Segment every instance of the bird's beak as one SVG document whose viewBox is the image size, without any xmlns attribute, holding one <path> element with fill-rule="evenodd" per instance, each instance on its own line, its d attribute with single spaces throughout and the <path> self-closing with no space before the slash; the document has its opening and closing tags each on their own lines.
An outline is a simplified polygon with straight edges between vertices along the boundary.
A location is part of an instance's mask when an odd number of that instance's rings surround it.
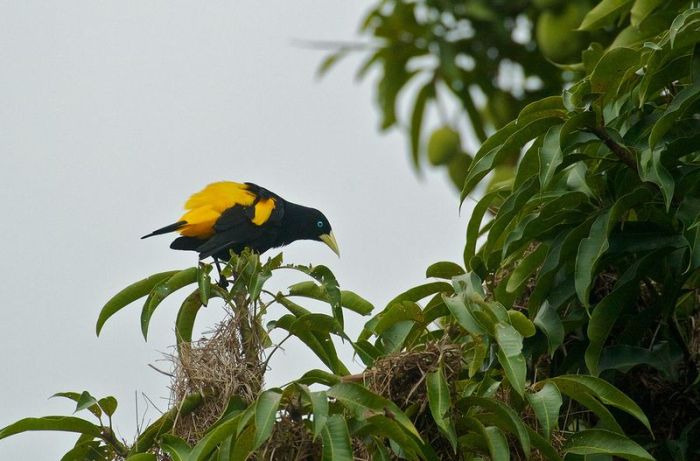
<svg viewBox="0 0 700 461">
<path fill-rule="evenodd" d="M 323 234 L 319 236 L 320 240 L 324 242 L 330 249 L 340 257 L 340 255 L 338 245 L 332 231 L 328 234 Z"/>
</svg>

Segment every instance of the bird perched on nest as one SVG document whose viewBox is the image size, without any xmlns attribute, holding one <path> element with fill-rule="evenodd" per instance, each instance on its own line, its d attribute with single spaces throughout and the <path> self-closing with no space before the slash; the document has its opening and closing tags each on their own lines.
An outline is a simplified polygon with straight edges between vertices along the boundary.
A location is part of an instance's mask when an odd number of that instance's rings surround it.
<svg viewBox="0 0 700 461">
<path fill-rule="evenodd" d="M 280 247 L 295 241 L 304 239 L 322 241 L 339 255 L 338 246 L 331 229 L 330 223 L 323 213 L 316 209 L 295 204 L 264 188 L 254 184 L 224 181 L 210 184 L 200 191 L 192 195 L 185 204 L 186 211 L 178 221 L 154 231 L 142 238 L 178 231 L 181 235 L 169 245 L 173 249 L 198 251 L 200 260 L 212 256 L 217 264 L 219 259 L 228 261 L 231 251 L 239 253 L 246 247 L 261 254 L 271 248 Z"/>
</svg>

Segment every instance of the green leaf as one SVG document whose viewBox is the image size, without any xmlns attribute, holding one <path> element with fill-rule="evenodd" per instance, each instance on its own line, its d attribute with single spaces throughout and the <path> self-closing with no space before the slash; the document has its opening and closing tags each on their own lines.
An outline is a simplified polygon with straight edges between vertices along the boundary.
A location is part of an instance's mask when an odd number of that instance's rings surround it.
<svg viewBox="0 0 700 461">
<path fill-rule="evenodd" d="M 469 364 L 469 368 L 468 373 L 470 378 L 474 377 L 480 370 L 488 352 L 486 343 L 478 339 L 475 339 L 472 346 L 468 349 L 465 352 L 464 358 L 465 362 Z"/>
<path fill-rule="evenodd" d="M 612 207 L 599 216 L 593 223 L 588 237 L 581 241 L 576 259 L 575 280 L 576 293 L 579 299 L 586 307 L 590 306 L 589 293 L 598 262 L 609 247 L 608 237 L 611 231 L 622 215 L 638 204 L 648 201 L 651 197 L 651 192 L 645 187 L 639 187 L 619 198 Z"/>
<path fill-rule="evenodd" d="M 631 22 L 632 26 L 639 27 L 642 22 L 656 9 L 665 3 L 665 0 L 636 0 L 631 10 Z"/>
<path fill-rule="evenodd" d="M 167 432 L 172 428 L 176 418 L 186 416 L 199 407 L 203 401 L 203 396 L 199 393 L 192 393 L 185 398 L 179 406 L 170 409 L 154 422 L 144 429 L 132 446 L 129 455 L 145 452 L 153 446 L 157 438 L 161 435 Z"/>
<path fill-rule="evenodd" d="M 307 372 L 302 375 L 296 382 L 306 385 L 317 384 L 325 385 L 330 387 L 339 383 L 341 379 L 338 375 L 321 370 L 315 369 Z"/>
<path fill-rule="evenodd" d="M 655 458 L 635 442 L 623 435 L 610 431 L 599 429 L 590 429 L 572 434 L 567 441 L 563 448 L 565 453 L 582 455 L 605 454 L 621 458 L 632 461 L 654 461 Z"/>
<path fill-rule="evenodd" d="M 148 329 L 151 318 L 155 310 L 165 298 L 174 292 L 186 286 L 197 282 L 198 272 L 198 267 L 194 267 L 177 272 L 165 280 L 157 284 L 150 293 L 143 307 L 141 317 L 141 327 L 144 339 L 147 339 Z"/>
<path fill-rule="evenodd" d="M 532 446 L 540 451 L 543 456 L 543 459 L 550 461 L 562 461 L 562 459 L 558 452 L 552 446 L 550 442 L 545 439 L 538 433 L 530 427 L 527 427 L 528 434 L 532 443 Z"/>
<path fill-rule="evenodd" d="M 596 113 L 590 109 L 585 111 L 576 113 L 569 118 L 563 125 L 560 133 L 559 144 L 562 154 L 557 155 L 569 154 L 573 152 L 575 148 L 591 142 L 599 143 L 599 138 L 590 131 L 597 126 Z"/>
<path fill-rule="evenodd" d="M 597 64 L 591 75 L 591 92 L 604 94 L 612 90 L 616 90 L 622 82 L 624 77 L 630 70 L 635 68 L 639 65 L 640 57 L 639 51 L 630 48 L 616 47 L 605 53 Z"/>
<path fill-rule="evenodd" d="M 408 459 L 418 459 L 433 460 L 437 461 L 437 457 L 432 449 L 413 434 L 409 433 L 399 424 L 390 417 L 382 415 L 374 415 L 362 421 L 362 426 L 354 425 L 353 430 L 353 436 L 362 439 L 366 439 L 371 438 L 378 441 L 383 437 L 389 439 L 391 445 L 401 450 L 404 457 Z M 385 459 L 388 461 L 388 455 L 385 457 L 381 455 L 373 459 Z M 382 440 L 379 444 L 383 445 L 385 442 Z"/>
<path fill-rule="evenodd" d="M 345 56 L 349 53 L 350 49 L 345 48 L 341 48 L 341 49 L 326 56 L 322 61 L 317 70 L 316 74 L 318 77 L 322 77 L 339 61 Z"/>
<path fill-rule="evenodd" d="M 322 290 L 310 291 L 314 287 L 307 284 L 297 284 L 290 288 L 290 295 L 296 295 L 305 296 L 325 301 L 331 305 L 333 315 L 342 327 L 344 322 L 341 306 L 341 293 L 337 280 L 331 270 L 327 267 L 322 265 L 310 267 L 300 266 L 285 266 L 285 268 L 299 271 L 308 275 L 320 283 Z M 292 288 L 294 288 L 294 294 L 292 294 Z"/>
<path fill-rule="evenodd" d="M 476 396 L 470 396 L 464 398 L 458 402 L 458 406 L 466 411 L 469 407 L 478 406 L 495 415 L 501 429 L 503 429 L 516 436 L 527 459 L 530 454 L 530 437 L 525 424 L 518 414 L 511 408 L 502 402 L 493 398 L 489 398 Z"/>
<path fill-rule="evenodd" d="M 450 280 L 452 277 L 464 274 L 465 272 L 463 268 L 457 264 L 452 262 L 446 261 L 442 261 L 433 264 L 427 268 L 426 273 L 426 277 L 428 278 L 432 277 Z"/>
<path fill-rule="evenodd" d="M 481 249 L 481 254 L 488 254 L 497 250 L 503 250 L 502 238 L 505 231 L 508 227 L 513 225 L 516 215 L 521 212 L 527 202 L 538 192 L 537 187 L 537 182 L 532 178 L 524 183 L 521 187 L 508 196 L 498 210 L 489 230 L 486 244 Z"/>
<path fill-rule="evenodd" d="M 493 426 L 485 427 L 478 419 L 471 417 L 465 418 L 465 423 L 479 435 L 486 443 L 491 460 L 506 461 L 510 461 L 510 452 L 507 440 L 504 434 L 498 427 Z"/>
<path fill-rule="evenodd" d="M 466 242 L 463 257 L 465 265 L 470 270 L 470 261 L 475 256 L 476 246 L 480 233 L 482 220 L 484 216 L 489 209 L 492 203 L 501 193 L 500 191 L 495 191 L 484 195 L 473 209 L 467 227 Z"/>
<path fill-rule="evenodd" d="M 328 398 L 325 391 L 310 392 L 310 398 L 312 405 L 314 429 L 314 439 L 319 436 L 327 423 L 329 411 Z"/>
<path fill-rule="evenodd" d="M 289 314 L 282 316 L 278 320 L 269 322 L 267 327 L 271 329 L 278 328 L 284 329 L 299 339 L 311 349 L 323 363 L 327 366 L 335 373 L 342 375 L 350 374 L 343 363 L 339 359 L 334 345 L 329 333 L 331 331 L 342 333 L 342 330 L 335 319 L 329 316 L 323 314 L 307 313 L 302 313 L 300 317 Z M 304 309 L 302 312 L 309 312 Z"/>
<path fill-rule="evenodd" d="M 560 390 L 568 394 L 583 391 L 591 394 L 607 405 L 609 405 L 625 412 L 639 420 L 651 433 L 651 429 L 649 421 L 639 406 L 622 392 L 606 381 L 597 377 L 582 375 L 562 375 L 548 380 L 555 383 Z"/>
<path fill-rule="evenodd" d="M 135 301 L 149 294 L 155 286 L 156 286 L 181 271 L 177 270 L 158 273 L 130 285 L 122 290 L 108 301 L 101 310 L 98 319 L 96 326 L 96 334 L 99 335 L 105 322 L 113 315 L 120 310 Z"/>
<path fill-rule="evenodd" d="M 665 342 L 654 346 L 651 350 L 645 347 L 640 347 L 621 344 L 612 346 L 605 348 L 600 359 L 598 369 L 600 372 L 611 369 L 618 370 L 626 373 L 632 368 L 639 365 L 648 365 L 660 371 L 666 375 L 671 382 L 675 373 L 674 367 L 679 361 L 681 357 L 679 352 L 675 355 L 669 346 L 669 343 Z"/>
<path fill-rule="evenodd" d="M 551 116 L 554 114 L 564 115 L 566 111 L 561 96 L 549 96 L 537 100 L 525 106 L 520 112 L 516 121 L 518 125 L 528 123 L 534 119 L 538 119 Z"/>
<path fill-rule="evenodd" d="M 196 317 L 203 305 L 201 301 L 201 292 L 198 288 L 184 300 L 177 314 L 175 326 L 175 330 L 178 352 L 182 343 L 191 342 Z M 210 299 L 214 297 L 219 297 L 226 300 L 229 296 L 228 292 L 217 285 L 211 285 L 211 294 L 208 295 Z"/>
<path fill-rule="evenodd" d="M 652 152 L 655 147 L 663 137 L 685 114 L 688 110 L 700 97 L 700 78 L 697 78 L 692 85 L 686 87 L 679 92 L 668 106 L 659 120 L 654 125 L 649 136 L 649 147 Z"/>
<path fill-rule="evenodd" d="M 399 303 L 403 301 L 411 301 L 416 302 L 420 300 L 436 293 L 452 293 L 453 291 L 452 285 L 446 282 L 439 281 L 437 282 L 432 282 L 414 287 L 402 293 L 387 303 L 387 307 L 391 306 L 392 304 Z"/>
<path fill-rule="evenodd" d="M 495 338 L 502 352 L 508 357 L 517 356 L 522 352 L 523 337 L 511 324 L 496 323 L 494 328 Z"/>
<path fill-rule="evenodd" d="M 323 286 L 317 284 L 311 281 L 306 281 L 295 284 L 289 287 L 289 296 L 299 296 L 326 302 L 330 302 L 327 294 Z M 368 301 L 353 292 L 346 290 L 340 291 L 341 301 L 341 306 L 362 315 L 368 315 L 375 307 Z"/>
<path fill-rule="evenodd" d="M 149 453 L 139 453 L 130 456 L 125 459 L 125 461 L 158 461 L 158 460 L 155 454 Z"/>
<path fill-rule="evenodd" d="M 382 356 L 382 350 L 375 346 L 367 340 L 361 339 L 350 343 L 355 351 L 362 361 L 367 367 L 371 367 L 376 359 Z"/>
<path fill-rule="evenodd" d="M 514 390 L 522 397 L 524 396 L 525 383 L 526 377 L 526 364 L 522 354 L 510 356 L 507 356 L 500 348 L 497 354 L 499 362 L 503 368 L 506 377 Z"/>
<path fill-rule="evenodd" d="M 354 457 L 347 424 L 342 416 L 337 414 L 330 417 L 322 432 L 323 449 L 322 456 L 322 461 L 353 461 Z"/>
<path fill-rule="evenodd" d="M 624 435 L 624 431 L 608 408 L 584 388 L 580 387 L 563 386 L 561 387 L 558 386 L 561 392 L 577 402 L 583 407 L 591 411 L 598 419 L 597 425 L 602 428 L 616 432 Z"/>
<path fill-rule="evenodd" d="M 182 343 L 188 343 L 192 341 L 192 334 L 196 317 L 203 304 L 201 300 L 201 292 L 198 288 L 184 300 L 178 312 L 175 325 L 176 342 L 179 350 Z"/>
<path fill-rule="evenodd" d="M 547 255 L 548 245 L 540 244 L 534 251 L 520 261 L 516 263 L 515 267 L 508 280 L 506 287 L 506 291 L 510 293 L 516 292 L 524 284 L 525 284 L 532 275 L 541 265 Z"/>
<path fill-rule="evenodd" d="M 661 157 L 664 149 L 657 149 L 653 150 L 647 149 L 643 149 L 640 156 L 639 165 L 640 176 L 642 180 L 656 184 L 659 188 L 663 195 L 666 208 L 669 211 L 671 203 L 675 190 L 675 183 L 673 177 L 663 164 Z"/>
<path fill-rule="evenodd" d="M 624 12 L 628 11 L 634 0 L 603 0 L 594 7 L 584 18 L 578 30 L 590 31 L 594 31 L 604 26 L 613 22 Z"/>
<path fill-rule="evenodd" d="M 334 316 L 342 328 L 344 324 L 343 316 L 341 306 L 341 293 L 339 289 L 339 285 L 332 271 L 327 266 L 319 265 L 314 267 L 308 274 L 316 280 L 321 283 L 328 297 L 328 302 L 331 306 Z"/>
<path fill-rule="evenodd" d="M 95 437 L 99 437 L 101 433 L 100 427 L 90 422 L 80 418 L 67 416 L 47 416 L 36 418 L 27 418 L 20 420 L 1 429 L 0 430 L 0 439 L 28 431 L 60 431 L 80 433 Z"/>
<path fill-rule="evenodd" d="M 159 443 L 160 448 L 168 454 L 171 461 L 188 461 L 192 449 L 184 440 L 176 436 L 169 434 L 164 434 L 161 438 L 160 445 Z"/>
<path fill-rule="evenodd" d="M 373 326 L 373 330 L 378 336 L 398 323 L 408 320 L 414 322 L 423 323 L 423 314 L 421 308 L 415 302 L 407 301 L 403 301 L 398 303 L 394 303 L 388 306 L 383 312 L 378 315 L 378 322 Z"/>
<path fill-rule="evenodd" d="M 437 370 L 430 372 L 426 375 L 426 382 L 429 405 L 432 417 L 440 430 L 450 443 L 453 449 L 456 453 L 457 447 L 457 436 L 450 416 L 451 408 L 451 401 L 449 388 L 444 376 L 442 364 L 440 364 Z"/>
<path fill-rule="evenodd" d="M 410 136 L 411 154 L 414 166 L 417 170 L 420 166 L 420 138 L 426 104 L 429 100 L 433 99 L 435 95 L 435 88 L 434 84 L 431 80 L 423 86 L 418 92 L 415 101 L 410 124 Z"/>
<path fill-rule="evenodd" d="M 265 391 L 259 396 L 255 405 L 255 426 L 256 428 L 254 446 L 255 449 L 261 446 L 263 442 L 267 440 L 272 433 L 282 394 L 281 389 L 271 389 Z"/>
<path fill-rule="evenodd" d="M 108 396 L 98 400 L 98 404 L 100 408 L 104 411 L 104 413 L 111 417 L 117 409 L 118 403 L 116 399 L 112 396 Z"/>
<path fill-rule="evenodd" d="M 549 383 L 545 383 L 539 391 L 535 393 L 526 393 L 526 397 L 538 420 L 542 427 L 543 432 L 547 440 L 550 440 L 552 431 L 558 428 L 558 422 L 559 412 L 562 405 L 562 397 L 560 392 L 556 385 Z"/>
<path fill-rule="evenodd" d="M 301 394 L 308 400 L 311 405 L 313 417 L 313 425 L 314 439 L 316 439 L 321 433 L 328 419 L 329 411 L 328 397 L 325 391 L 311 392 L 307 386 L 298 382 L 294 384 Z"/>
<path fill-rule="evenodd" d="M 92 396 L 88 391 L 84 391 L 80 396 L 77 401 L 76 408 L 73 413 L 76 413 L 84 409 L 88 409 L 89 408 L 91 412 L 97 416 L 101 416 L 101 410 L 97 404 L 97 399 Z"/>
<path fill-rule="evenodd" d="M 541 190 L 546 190 L 553 178 L 557 169 L 563 160 L 563 155 L 560 146 L 560 137 L 563 125 L 558 124 L 548 129 L 544 137 L 543 142 L 539 150 L 539 180 Z"/>
<path fill-rule="evenodd" d="M 549 301 L 545 300 L 538 310 L 533 323 L 542 330 L 547 337 L 548 343 L 548 351 L 551 357 L 563 342 L 565 331 L 560 317 L 556 310 L 550 306 Z"/>
<path fill-rule="evenodd" d="M 254 451 L 255 431 L 255 425 L 248 425 L 235 439 L 232 443 L 230 457 L 231 458 L 225 461 L 246 461 Z M 239 426 L 243 425 L 242 421 Z"/>
<path fill-rule="evenodd" d="M 389 410 L 396 421 L 411 433 L 419 437 L 419 434 L 411 421 L 399 408 L 395 403 L 370 391 L 364 387 L 358 384 L 341 382 L 330 388 L 327 392 L 328 397 L 336 399 L 345 406 L 350 409 L 360 418 L 365 418 L 369 415 L 378 414 L 384 414 Z"/>
<path fill-rule="evenodd" d="M 341 290 L 341 305 L 346 308 L 352 311 L 362 315 L 368 315 L 374 310 L 374 306 L 368 301 L 357 294 L 351 291 L 345 290 Z"/>
<path fill-rule="evenodd" d="M 224 421 L 217 424 L 214 428 L 210 429 L 204 437 L 193 447 L 188 459 L 188 461 L 208 461 L 209 457 L 221 442 L 228 438 L 233 436 L 237 433 L 238 427 L 241 422 L 241 412 Z"/>
<path fill-rule="evenodd" d="M 103 461 L 109 458 L 113 454 L 112 448 L 96 440 L 82 441 L 82 436 L 74 447 L 64 454 L 60 461 Z M 155 457 L 150 459 L 146 459 L 146 461 L 155 461 Z"/>
<path fill-rule="evenodd" d="M 614 286 L 612 291 L 595 306 L 590 319 L 587 330 L 589 345 L 585 353 L 585 362 L 592 375 L 598 375 L 598 362 L 603 348 L 614 326 L 624 307 L 634 303 L 637 298 L 639 290 L 639 279 L 646 274 L 645 268 L 649 265 L 654 264 L 658 261 L 659 251 L 649 253 L 638 259 L 623 273 Z"/>
<path fill-rule="evenodd" d="M 448 308 L 453 317 L 457 320 L 458 324 L 468 332 L 474 335 L 480 335 L 485 334 L 485 330 L 481 327 L 465 304 L 464 297 L 462 296 L 449 296 L 443 295 L 443 301 Z"/>
<path fill-rule="evenodd" d="M 496 166 L 511 156 L 517 155 L 525 144 L 548 130 L 552 126 L 560 123 L 564 115 L 556 111 L 552 111 L 548 116 L 519 124 L 515 121 L 510 123 L 489 138 L 480 148 L 470 166 L 460 199 L 460 204 L 477 183 Z"/>
<path fill-rule="evenodd" d="M 101 416 L 102 412 L 95 399 L 86 391 L 81 393 L 73 392 L 60 392 L 51 396 L 51 398 L 58 397 L 64 397 L 76 402 L 76 408 L 74 413 L 87 408 L 96 416 L 99 418 Z"/>
<path fill-rule="evenodd" d="M 272 276 L 272 270 L 264 267 L 260 270 L 255 272 L 251 277 L 248 290 L 249 292 L 249 298 L 252 300 L 258 300 L 263 289 L 264 285 L 268 279 Z"/>
<path fill-rule="evenodd" d="M 536 335 L 536 330 L 534 325 L 522 312 L 514 310 L 509 310 L 508 312 L 509 320 L 515 329 L 524 337 L 530 337 Z"/>
<path fill-rule="evenodd" d="M 669 31 L 669 40 L 671 48 L 678 47 L 677 39 L 683 35 L 683 31 L 687 30 L 690 26 L 697 25 L 700 14 L 700 9 L 696 8 L 687 8 L 685 11 L 674 19 Z M 687 45 L 697 43 L 697 36 L 691 38 L 690 43 L 685 44 Z M 693 32 L 697 32 L 697 27 L 696 27 Z"/>
</svg>

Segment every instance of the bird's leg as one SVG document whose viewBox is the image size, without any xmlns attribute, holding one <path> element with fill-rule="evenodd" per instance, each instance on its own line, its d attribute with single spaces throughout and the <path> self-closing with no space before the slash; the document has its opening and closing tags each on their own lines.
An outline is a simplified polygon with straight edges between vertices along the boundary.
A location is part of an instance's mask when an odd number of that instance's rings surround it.
<svg viewBox="0 0 700 461">
<path fill-rule="evenodd" d="M 218 271 L 219 275 L 219 281 L 217 282 L 218 286 L 225 289 L 228 285 L 229 282 L 226 279 L 223 275 L 221 266 L 220 265 L 219 258 L 215 257 L 214 256 L 214 261 Z"/>
</svg>

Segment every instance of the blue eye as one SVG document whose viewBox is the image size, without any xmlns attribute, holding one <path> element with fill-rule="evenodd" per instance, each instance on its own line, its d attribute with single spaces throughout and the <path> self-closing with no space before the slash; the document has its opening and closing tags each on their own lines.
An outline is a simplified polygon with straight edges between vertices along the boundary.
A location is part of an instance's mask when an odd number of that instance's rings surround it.
<svg viewBox="0 0 700 461">
<path fill-rule="evenodd" d="M 323 228 L 324 226 L 323 221 L 318 221 L 317 223 L 317 227 L 319 228 Z"/>
</svg>

